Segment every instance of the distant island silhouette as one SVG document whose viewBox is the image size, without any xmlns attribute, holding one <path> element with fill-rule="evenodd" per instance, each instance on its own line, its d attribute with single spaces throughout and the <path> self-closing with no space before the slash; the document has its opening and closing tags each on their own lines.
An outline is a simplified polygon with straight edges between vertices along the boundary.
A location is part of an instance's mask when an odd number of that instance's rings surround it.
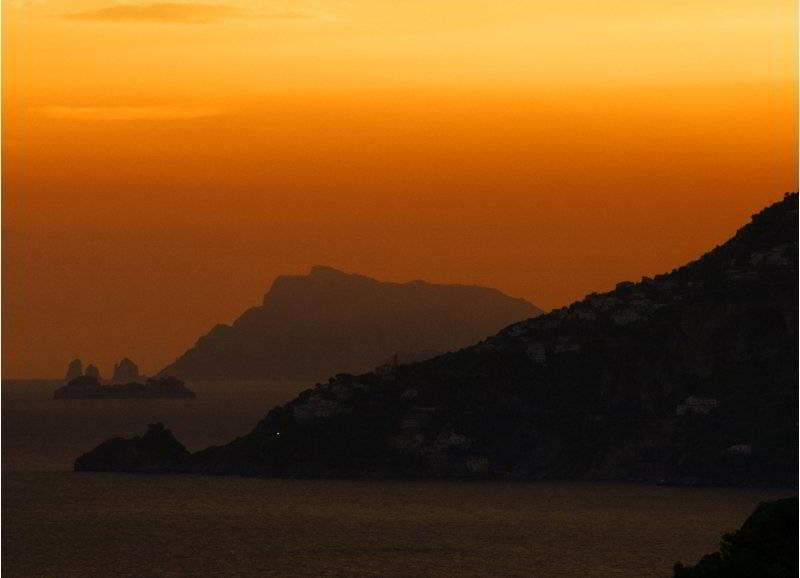
<svg viewBox="0 0 800 578">
<path fill-rule="evenodd" d="M 55 399 L 114 399 L 137 398 L 195 398 L 196 394 L 181 381 L 171 377 L 151 378 L 142 383 L 137 382 L 103 385 L 95 377 L 88 375 L 83 375 L 70 380 L 67 384 L 55 390 L 54 395 Z"/>
<path fill-rule="evenodd" d="M 139 373 L 138 366 L 130 359 L 126 357 L 114 366 L 111 384 L 104 384 L 97 368 L 91 364 L 87 366 L 84 374 L 81 360 L 76 358 L 69 363 L 66 374 L 66 384 L 54 391 L 55 399 L 113 399 L 136 398 L 193 398 L 197 396 L 182 381 L 171 376 L 165 376 L 149 379 Z"/>
<path fill-rule="evenodd" d="M 195 380 L 294 378 L 320 378 L 334 373 L 368 371 L 400 352 L 411 358 L 429 351 L 433 354 L 465 347 L 511 323 L 539 315 L 542 311 L 523 299 L 511 298 L 494 289 L 476 286 L 435 284 L 419 281 L 404 283 L 383 282 L 362 275 L 345 273 L 327 266 L 313 266 L 308 275 L 286 275 L 276 278 L 260 306 L 249 309 L 231 325 L 218 325 L 175 361 L 159 373 Z"/>
<path fill-rule="evenodd" d="M 285 405 L 273 408 L 247 436 L 190 455 L 162 426 L 146 438 L 148 459 L 140 465 L 126 457 L 143 443 L 135 439 L 110 441 L 76 459 L 77 471 L 163 471 L 262 476 L 357 477 L 483 477 L 521 479 L 566 479 L 629 480 L 678 485 L 796 485 L 798 462 L 798 298 L 798 195 L 790 194 L 760 212 L 730 240 L 683 267 L 639 282 L 620 282 L 614 291 L 591 294 L 569 306 L 513 325 L 467 348 L 413 364 L 384 363 L 378 370 L 360 375 L 340 374 L 305 391 Z M 293 303 L 291 289 L 309 284 L 329 288 L 328 278 L 344 275 L 324 269 L 306 278 L 279 279 L 266 301 Z M 264 311 L 254 311 L 239 320 L 246 328 L 250 314 L 259 321 Z M 363 281 L 344 279 L 346 288 Z"/>
</svg>

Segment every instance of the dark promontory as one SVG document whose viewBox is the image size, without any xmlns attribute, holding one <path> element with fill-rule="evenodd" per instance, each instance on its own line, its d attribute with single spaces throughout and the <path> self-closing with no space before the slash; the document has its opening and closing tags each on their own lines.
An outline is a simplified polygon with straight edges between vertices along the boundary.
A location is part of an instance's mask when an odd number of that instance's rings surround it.
<svg viewBox="0 0 800 578">
<path fill-rule="evenodd" d="M 398 352 L 431 350 L 448 351 L 467 346 L 511 323 L 536 316 L 542 312 L 523 299 L 511 298 L 496 290 L 477 286 L 432 284 L 421 281 L 402 283 L 383 282 L 361 275 L 344 273 L 330 267 L 314 266 L 308 275 L 277 277 L 260 306 L 249 309 L 231 325 L 218 325 L 161 373 L 188 379 L 255 379 L 303 377 L 317 379 L 339 372 L 361 372 L 370 370 Z"/>
<path fill-rule="evenodd" d="M 270 411 L 252 432 L 225 445 L 202 450 L 173 465 L 172 471 L 271 476 L 428 476 L 637 480 L 669 484 L 741 484 L 796 485 L 798 462 L 798 197 L 794 193 L 760 212 L 730 240 L 696 260 L 667 274 L 618 284 L 614 291 L 593 294 L 565 308 L 515 324 L 471 347 L 418 363 L 382 366 L 379 371 L 358 375 L 340 374 Z M 79 469 L 104 471 L 118 469 L 98 448 L 80 458 Z"/>
<path fill-rule="evenodd" d="M 87 469 L 83 466 L 84 456 L 75 461 L 75 470 L 91 469 L 98 464 L 103 464 L 105 469 L 123 472 L 143 472 L 154 473 L 171 471 L 183 464 L 190 455 L 184 446 L 176 440 L 170 430 L 166 429 L 162 423 L 156 423 L 149 426 L 147 431 L 143 436 L 130 439 L 116 438 L 106 441 L 93 451 Z"/>
<path fill-rule="evenodd" d="M 789 498 L 759 504 L 757 508 L 747 519 L 739 530 L 723 535 L 719 551 L 705 556 L 695 566 L 686 566 L 677 562 L 674 567 L 674 578 L 796 578 L 798 574 L 798 497 L 794 496 Z"/>
</svg>

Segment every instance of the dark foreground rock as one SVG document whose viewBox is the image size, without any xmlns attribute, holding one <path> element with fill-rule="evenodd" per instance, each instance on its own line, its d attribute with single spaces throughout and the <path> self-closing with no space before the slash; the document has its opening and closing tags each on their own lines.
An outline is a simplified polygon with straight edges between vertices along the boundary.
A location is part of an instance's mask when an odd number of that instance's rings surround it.
<svg viewBox="0 0 800 578">
<path fill-rule="evenodd" d="M 97 378 L 86 375 L 72 380 L 66 385 L 55 390 L 54 395 L 55 399 L 99 399 L 144 398 L 196 398 L 195 393 L 191 390 L 180 380 L 170 377 L 148 379 L 144 384 L 135 382 L 122 384 L 102 385 Z"/>
<path fill-rule="evenodd" d="M 286 405 L 272 409 L 252 432 L 227 444 L 198 452 L 174 471 L 270 476 L 481 477 L 524 479 L 604 479 L 687 485 L 796 485 L 798 462 L 798 292 L 798 195 L 790 195 L 754 216 L 732 239 L 686 266 L 638 283 L 621 282 L 614 291 L 590 295 L 570 306 L 514 325 L 473 346 L 417 363 L 385 366 L 364 375 L 341 374 L 300 394 Z"/>
<path fill-rule="evenodd" d="M 138 472 L 149 473 L 159 473 L 175 471 L 185 463 L 190 454 L 182 444 L 176 440 L 171 431 L 165 428 L 161 422 L 149 426 L 147 432 L 142 436 L 131 439 L 113 438 L 103 443 L 95 449 L 81 456 L 75 462 L 74 467 L 76 471 Z"/>
<path fill-rule="evenodd" d="M 761 503 L 738 531 L 723 535 L 719 551 L 705 556 L 695 566 L 688 566 L 678 563 L 674 566 L 674 578 L 796 578 L 798 574 L 798 497 L 793 497 L 771 502 Z"/>
</svg>

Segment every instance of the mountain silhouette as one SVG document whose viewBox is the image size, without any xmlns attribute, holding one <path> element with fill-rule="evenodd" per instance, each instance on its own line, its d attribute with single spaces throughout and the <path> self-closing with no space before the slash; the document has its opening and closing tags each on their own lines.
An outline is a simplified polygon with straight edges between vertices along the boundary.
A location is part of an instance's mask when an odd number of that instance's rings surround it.
<svg viewBox="0 0 800 578">
<path fill-rule="evenodd" d="M 361 275 L 345 273 L 326 266 L 313 266 L 308 275 L 293 276 L 285 275 L 275 279 L 261 306 L 249 309 L 230 326 L 218 325 L 179 358 L 159 373 L 187 379 L 206 379 L 210 380 L 308 377 L 318 379 L 334 373 L 366 371 L 384 362 L 397 352 L 432 350 L 442 352 L 463 347 L 497 331 L 510 323 L 538 315 L 541 311 L 523 299 L 511 298 L 496 290 L 477 286 L 432 284 L 421 281 L 402 283 L 383 282 Z"/>
<path fill-rule="evenodd" d="M 170 471 L 271 476 L 380 476 L 542 478 L 640 480 L 670 484 L 795 484 L 798 461 L 798 197 L 794 193 L 757 214 L 733 238 L 692 263 L 640 283 L 622 282 L 611 292 L 591 295 L 567 307 L 515 324 L 473 346 L 417 363 L 385 366 L 364 375 L 340 374 L 270 411 L 252 432 L 227 444 L 182 457 L 171 464 Z M 76 470 L 113 470 L 95 451 L 82 455 L 75 463 Z"/>
</svg>

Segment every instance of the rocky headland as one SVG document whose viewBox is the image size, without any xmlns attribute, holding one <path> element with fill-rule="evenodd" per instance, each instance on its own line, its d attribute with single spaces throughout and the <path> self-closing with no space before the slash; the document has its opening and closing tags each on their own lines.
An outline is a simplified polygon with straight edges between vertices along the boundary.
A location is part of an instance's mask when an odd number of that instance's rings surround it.
<svg viewBox="0 0 800 578">
<path fill-rule="evenodd" d="M 172 471 L 176 465 L 181 464 L 189 456 L 189 452 L 185 448 L 162 423 L 150 424 L 144 436 L 129 439 L 117 438 L 107 440 L 92 452 L 91 458 L 86 460 L 82 457 L 75 462 L 75 468 L 78 472 L 83 469 L 93 469 L 99 464 L 103 464 L 105 469 L 122 472 L 137 472 L 160 473 Z M 88 467 L 84 468 L 84 461 L 86 461 Z"/>
<path fill-rule="evenodd" d="M 463 477 L 630 480 L 672 484 L 795 485 L 798 462 L 798 197 L 793 194 L 757 213 L 733 238 L 682 268 L 638 282 L 622 282 L 611 292 L 593 293 L 567 307 L 514 324 L 472 346 L 417 363 L 382 366 L 379 370 L 359 375 L 339 374 L 275 408 L 248 434 L 226 444 L 173 459 L 169 471 L 266 476 Z M 102 471 L 149 471 L 130 467 L 120 468 L 105 445 L 80 457 L 76 469 Z"/>
<path fill-rule="evenodd" d="M 756 510 L 749 516 L 740 529 L 723 535 L 719 551 L 705 556 L 694 566 L 687 566 L 677 562 L 674 567 L 674 578 L 794 578 L 798 576 L 798 497 L 794 496 L 789 498 L 759 504 Z"/>
</svg>

